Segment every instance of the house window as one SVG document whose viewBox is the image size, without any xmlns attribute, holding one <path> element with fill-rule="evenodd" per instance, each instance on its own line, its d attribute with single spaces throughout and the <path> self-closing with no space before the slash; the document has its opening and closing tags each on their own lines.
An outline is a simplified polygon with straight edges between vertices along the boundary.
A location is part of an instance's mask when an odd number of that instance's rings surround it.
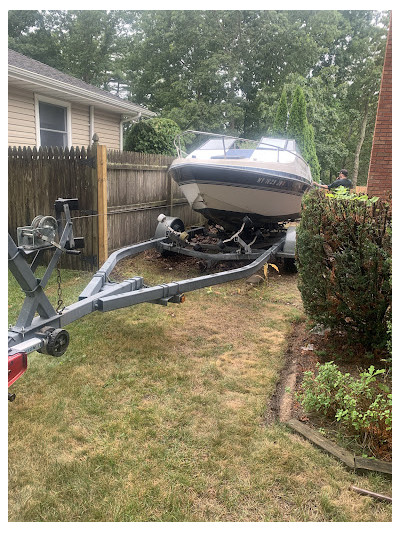
<svg viewBox="0 0 400 533">
<path fill-rule="evenodd" d="M 37 119 L 37 126 L 38 142 L 39 146 L 66 147 L 70 146 L 69 123 L 70 108 L 69 104 L 48 99 L 41 99 L 40 97 L 36 99 Z"/>
</svg>

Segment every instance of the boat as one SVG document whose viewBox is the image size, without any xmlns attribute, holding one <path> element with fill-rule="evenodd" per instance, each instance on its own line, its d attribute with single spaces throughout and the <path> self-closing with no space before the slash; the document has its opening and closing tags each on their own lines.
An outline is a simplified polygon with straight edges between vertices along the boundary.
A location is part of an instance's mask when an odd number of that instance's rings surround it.
<svg viewBox="0 0 400 533">
<path fill-rule="evenodd" d="M 254 228 L 264 228 L 269 229 L 299 218 L 300 214 L 302 196 L 313 184 L 310 168 L 302 157 L 294 140 L 263 137 L 258 141 L 229 136 L 191 130 L 187 130 L 174 138 L 178 157 L 170 164 L 169 173 L 180 188 L 193 210 L 202 214 L 210 223 L 220 225 L 226 230 L 234 230 L 241 225 L 245 217 L 251 220 Z M 184 149 L 185 141 L 188 137 L 191 146 L 198 146 L 187 154 Z"/>
</svg>

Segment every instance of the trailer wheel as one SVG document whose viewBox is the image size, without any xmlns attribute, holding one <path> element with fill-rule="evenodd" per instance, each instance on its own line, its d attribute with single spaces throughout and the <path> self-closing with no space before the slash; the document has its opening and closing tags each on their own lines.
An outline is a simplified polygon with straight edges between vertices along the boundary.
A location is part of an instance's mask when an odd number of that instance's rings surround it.
<svg viewBox="0 0 400 533">
<path fill-rule="evenodd" d="M 297 268 L 295 263 L 295 259 L 293 258 L 284 258 L 283 263 L 284 271 L 287 273 L 295 273 L 297 272 Z"/>
<path fill-rule="evenodd" d="M 63 329 L 54 329 L 49 335 L 46 348 L 46 352 L 50 355 L 55 357 L 59 357 L 64 354 L 68 347 L 69 343 L 69 335 L 67 331 Z"/>
</svg>

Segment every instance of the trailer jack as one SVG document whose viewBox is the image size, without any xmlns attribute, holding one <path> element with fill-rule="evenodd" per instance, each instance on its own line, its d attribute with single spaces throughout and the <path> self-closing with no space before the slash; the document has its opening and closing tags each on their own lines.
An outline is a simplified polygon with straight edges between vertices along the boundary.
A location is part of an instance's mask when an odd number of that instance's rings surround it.
<svg viewBox="0 0 400 533">
<path fill-rule="evenodd" d="M 147 302 L 162 305 L 170 303 L 183 303 L 187 292 L 247 277 L 259 270 L 263 265 L 277 255 L 289 256 L 293 252 L 285 252 L 286 233 L 278 234 L 264 249 L 248 250 L 243 253 L 222 252 L 219 246 L 209 253 L 195 250 L 186 243 L 203 227 L 185 231 L 183 223 L 179 218 L 161 216 L 153 239 L 120 249 L 110 255 L 79 296 L 78 301 L 59 310 L 54 309 L 47 297 L 44 290 L 52 272 L 57 265 L 62 253 L 80 253 L 77 247 L 83 246 L 83 238 L 74 238 L 70 211 L 79 207 L 77 199 L 58 199 L 55 203 L 56 217 L 36 217 L 30 226 L 18 229 L 19 240 L 17 246 L 9 234 L 9 268 L 25 294 L 25 300 L 15 325 L 10 327 L 8 333 L 9 387 L 26 371 L 28 354 L 35 351 L 57 357 L 64 355 L 69 343 L 69 335 L 65 328 L 69 324 L 95 311 L 106 312 Z M 161 253 L 166 251 L 194 256 L 210 261 L 249 261 L 247 265 L 222 272 L 151 286 L 145 284 L 143 278 L 138 276 L 119 282 L 110 282 L 109 277 L 116 264 L 123 259 L 135 256 L 153 247 Z M 42 278 L 38 279 L 34 274 L 41 251 L 50 249 L 54 252 Z M 27 259 L 33 252 L 35 257 L 29 266 Z M 184 238 L 179 237 L 184 232 Z M 289 238 L 289 245 L 293 247 Z"/>
</svg>

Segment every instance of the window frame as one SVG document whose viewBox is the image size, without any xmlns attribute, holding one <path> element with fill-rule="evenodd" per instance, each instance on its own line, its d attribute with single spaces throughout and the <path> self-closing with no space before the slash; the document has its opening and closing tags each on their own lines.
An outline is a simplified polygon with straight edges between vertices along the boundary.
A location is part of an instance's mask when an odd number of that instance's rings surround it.
<svg viewBox="0 0 400 533">
<path fill-rule="evenodd" d="M 40 120 L 39 103 L 41 102 L 57 106 L 66 109 L 66 125 L 67 143 L 67 147 L 72 147 L 71 110 L 71 103 L 61 100 L 56 99 L 38 94 L 35 94 L 35 111 L 36 133 L 36 145 L 38 149 L 41 145 L 41 135 Z"/>
</svg>

